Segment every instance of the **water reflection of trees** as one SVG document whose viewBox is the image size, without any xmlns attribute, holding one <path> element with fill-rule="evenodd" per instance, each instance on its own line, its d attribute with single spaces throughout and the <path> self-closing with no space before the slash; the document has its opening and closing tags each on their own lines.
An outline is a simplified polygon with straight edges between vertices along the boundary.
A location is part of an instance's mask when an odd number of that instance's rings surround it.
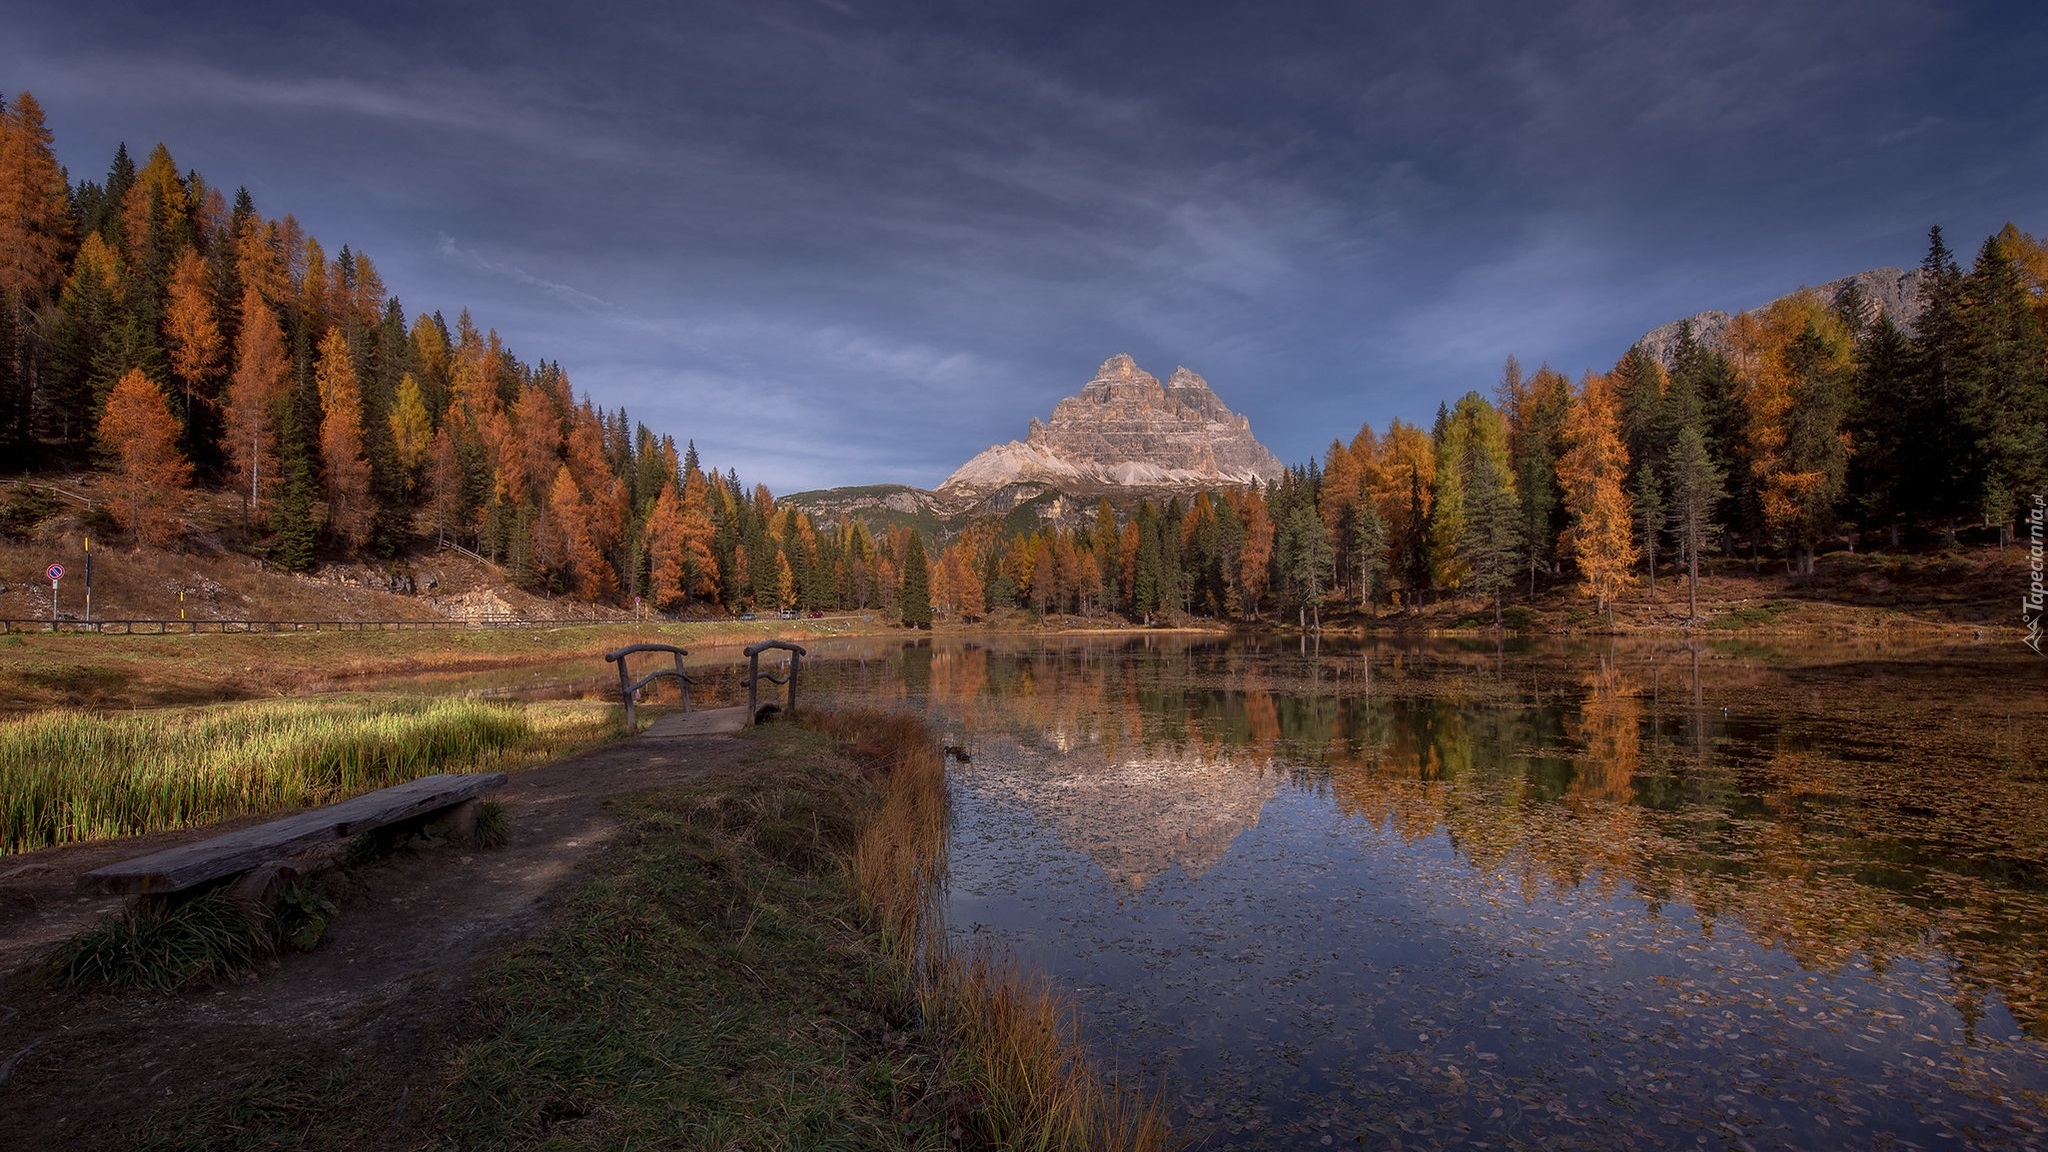
<svg viewBox="0 0 2048 1152">
<path fill-rule="evenodd" d="M 1686 904 L 1708 922 L 1728 921 L 1813 968 L 1939 955 L 1966 999 L 1994 990 L 2032 1031 L 2048 1032 L 2048 799 L 2040 751 L 2048 736 L 2039 690 L 2015 691 L 2015 668 L 1999 662 L 1844 659 L 1791 662 L 1702 648 L 1567 651 L 1510 656 L 1491 646 L 1304 654 L 1250 645 L 1099 644 L 1007 652 L 991 645 L 926 648 L 904 665 L 903 679 L 963 733 L 1001 733 L 1044 744 L 1061 782 L 1056 820 L 1122 879 L 1172 863 L 1198 872 L 1226 850 L 1233 829 L 1252 825 L 1282 773 L 1377 829 L 1415 840 L 1442 832 L 1471 866 L 1509 876 L 1532 901 L 1548 886 L 1634 892 L 1654 905 Z"/>
</svg>

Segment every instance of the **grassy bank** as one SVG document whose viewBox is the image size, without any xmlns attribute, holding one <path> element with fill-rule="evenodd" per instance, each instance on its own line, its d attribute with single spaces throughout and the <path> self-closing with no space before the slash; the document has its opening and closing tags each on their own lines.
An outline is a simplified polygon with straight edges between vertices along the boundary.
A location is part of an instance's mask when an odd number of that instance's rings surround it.
<svg viewBox="0 0 2048 1152">
<path fill-rule="evenodd" d="M 616 709 L 587 703 L 510 704 L 459 699 L 361 696 L 344 699 L 286 700 L 99 716 L 73 713 L 48 713 L 0 723 L 0 855 L 63 843 L 188 827 L 246 814 L 321 804 L 423 775 L 522 766 L 608 736 L 617 728 Z"/>
<path fill-rule="evenodd" d="M 819 717 L 817 730 L 770 729 L 746 770 L 635 801 L 632 838 L 612 872 L 582 893 L 567 922 L 512 955 L 481 981 L 487 1037 L 460 1055 L 441 1115 L 444 1136 L 456 1145 L 519 1145 L 523 1134 L 549 1130 L 549 1147 L 684 1146 L 714 1148 L 1158 1148 L 1170 1143 L 1158 1116 L 1114 1091 L 1082 1056 L 1069 1009 L 1050 993 L 981 957 L 950 957 L 935 912 L 947 824 L 944 769 L 931 734 L 911 718 L 862 713 Z"/>
<path fill-rule="evenodd" d="M 471 998 L 420 1026 L 441 1040 L 408 1060 L 358 1045 L 271 1061 L 234 1087 L 171 1100 L 122 1130 L 121 1145 L 142 1148 L 454 1148 L 1159 1149 L 1173 1145 L 1156 1112 L 1115 1091 L 1081 1055 L 1070 1009 L 1059 999 L 982 957 L 949 957 L 935 915 L 947 823 L 945 771 L 930 733 L 916 720 L 870 713 L 822 718 L 816 731 L 778 725 L 754 731 L 745 762 L 619 802 L 626 828 L 592 881 L 558 911 L 551 926 L 489 962 L 470 982 Z"/>
</svg>

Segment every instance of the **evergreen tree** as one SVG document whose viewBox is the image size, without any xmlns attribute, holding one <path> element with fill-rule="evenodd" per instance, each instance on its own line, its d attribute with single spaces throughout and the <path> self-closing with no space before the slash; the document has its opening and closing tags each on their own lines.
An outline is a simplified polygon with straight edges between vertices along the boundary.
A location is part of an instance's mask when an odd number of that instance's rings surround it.
<svg viewBox="0 0 2048 1152">
<path fill-rule="evenodd" d="M 1358 506 L 1355 540 L 1355 561 L 1358 575 L 1359 605 L 1376 619 L 1376 595 L 1384 581 L 1388 566 L 1389 533 L 1387 525 L 1373 500 L 1367 499 Z"/>
<path fill-rule="evenodd" d="M 921 533 L 913 530 L 910 534 L 904 555 L 899 605 L 899 615 L 905 627 L 930 628 L 933 619 L 930 592 L 930 567 Z"/>
<path fill-rule="evenodd" d="M 1921 264 L 1923 309 L 1915 324 L 1913 385 L 1907 408 L 1911 433 L 1905 458 L 1903 491 L 1912 494 L 1913 512 L 1943 520 L 1945 539 L 1954 542 L 1954 517 L 1971 502 L 1970 449 L 1975 441 L 1968 424 L 1969 414 L 1957 381 L 1958 361 L 1962 353 L 1962 275 L 1942 236 L 1938 225 L 1929 230 L 1929 249 Z"/>
<path fill-rule="evenodd" d="M 1657 470 L 1648 459 L 1644 459 L 1637 468 L 1633 504 L 1641 553 L 1645 563 L 1649 589 L 1654 602 L 1656 598 L 1656 560 L 1658 540 L 1665 527 L 1666 515 L 1662 486 L 1659 480 Z"/>
<path fill-rule="evenodd" d="M 1903 521 L 1915 505 L 1909 488 L 1909 462 L 1915 450 L 1910 442 L 1917 432 L 1910 423 L 1913 366 L 1911 344 L 1888 317 L 1881 316 L 1865 328 L 1856 349 L 1853 382 L 1845 425 L 1855 449 L 1850 458 L 1847 485 L 1856 515 L 1864 522 L 1885 524 L 1892 548 L 1900 546 Z"/>
<path fill-rule="evenodd" d="M 1502 624 L 1502 599 L 1519 566 L 1521 545 L 1520 510 L 1502 460 L 1493 453 L 1481 450 L 1473 452 L 1466 494 L 1467 509 L 1460 549 L 1467 561 L 1467 588 L 1473 593 L 1493 601 L 1496 628 Z"/>
<path fill-rule="evenodd" d="M 1671 523 L 1680 553 L 1680 561 L 1687 569 L 1691 621 L 1698 621 L 1698 590 L 1700 554 L 1713 527 L 1713 516 L 1724 495 L 1723 474 L 1708 452 L 1705 435 L 1697 421 L 1681 428 L 1675 444 L 1669 469 Z"/>
<path fill-rule="evenodd" d="M 2001 549 L 2009 540 L 2018 503 L 2024 494 L 2042 492 L 2048 480 L 2048 338 L 2032 309 L 2021 271 L 1996 235 L 1986 240 L 1969 275 L 1962 281 L 1959 305 L 1959 347 L 1953 368 L 1971 436 L 1972 478 L 1984 522 L 1998 528 Z"/>
</svg>

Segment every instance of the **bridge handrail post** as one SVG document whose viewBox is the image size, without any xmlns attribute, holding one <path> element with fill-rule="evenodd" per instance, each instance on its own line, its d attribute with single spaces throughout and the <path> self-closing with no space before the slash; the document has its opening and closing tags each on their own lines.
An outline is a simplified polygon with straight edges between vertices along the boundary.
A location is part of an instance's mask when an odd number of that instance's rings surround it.
<svg viewBox="0 0 2048 1152">
<path fill-rule="evenodd" d="M 764 679 L 771 683 L 787 686 L 786 708 L 790 716 L 795 716 L 797 700 L 797 679 L 802 657 L 807 654 L 807 650 L 796 644 L 779 640 L 766 640 L 746 647 L 742 652 L 749 657 L 750 667 L 746 682 L 749 690 L 748 723 L 754 724 L 759 716 L 758 683 Z M 791 653 L 787 674 L 779 677 L 771 673 L 763 674 L 759 669 L 759 660 L 762 653 L 772 650 L 781 650 Z"/>
<path fill-rule="evenodd" d="M 657 678 L 674 677 L 682 687 L 683 706 L 685 711 L 690 709 L 689 679 L 684 670 L 683 659 L 688 653 L 680 647 L 662 644 L 633 644 L 606 653 L 606 661 L 618 665 L 625 720 L 629 733 L 637 731 L 636 697 L 639 690 Z M 630 654 L 647 651 L 671 653 L 674 664 L 673 669 L 660 669 L 645 676 L 636 682 L 631 678 L 628 667 Z"/>
</svg>

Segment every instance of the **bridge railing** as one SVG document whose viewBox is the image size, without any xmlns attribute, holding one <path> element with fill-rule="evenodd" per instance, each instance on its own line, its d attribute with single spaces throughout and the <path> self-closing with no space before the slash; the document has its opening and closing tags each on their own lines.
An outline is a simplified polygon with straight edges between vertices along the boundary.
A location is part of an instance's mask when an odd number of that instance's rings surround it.
<svg viewBox="0 0 2048 1152">
<path fill-rule="evenodd" d="M 750 645 L 742 650 L 749 659 L 749 671 L 745 681 L 748 691 L 748 723 L 757 723 L 761 715 L 758 697 L 758 685 L 762 682 L 786 686 L 786 700 L 783 706 L 787 716 L 794 717 L 797 706 L 797 683 L 802 659 L 807 653 L 807 649 L 795 644 L 778 640 L 767 640 Z M 760 670 L 760 658 L 763 653 L 779 650 L 790 653 L 784 676 Z"/>
<path fill-rule="evenodd" d="M 690 709 L 689 685 L 693 682 L 684 672 L 683 658 L 688 655 L 686 649 L 666 644 L 643 643 L 626 646 L 607 653 L 606 661 L 617 664 L 627 731 L 637 733 L 636 704 L 640 691 L 655 680 L 669 678 L 677 680 L 681 686 L 683 712 Z M 667 653 L 672 657 L 673 667 L 655 669 L 635 680 L 629 674 L 629 656 L 643 652 Z"/>
</svg>

